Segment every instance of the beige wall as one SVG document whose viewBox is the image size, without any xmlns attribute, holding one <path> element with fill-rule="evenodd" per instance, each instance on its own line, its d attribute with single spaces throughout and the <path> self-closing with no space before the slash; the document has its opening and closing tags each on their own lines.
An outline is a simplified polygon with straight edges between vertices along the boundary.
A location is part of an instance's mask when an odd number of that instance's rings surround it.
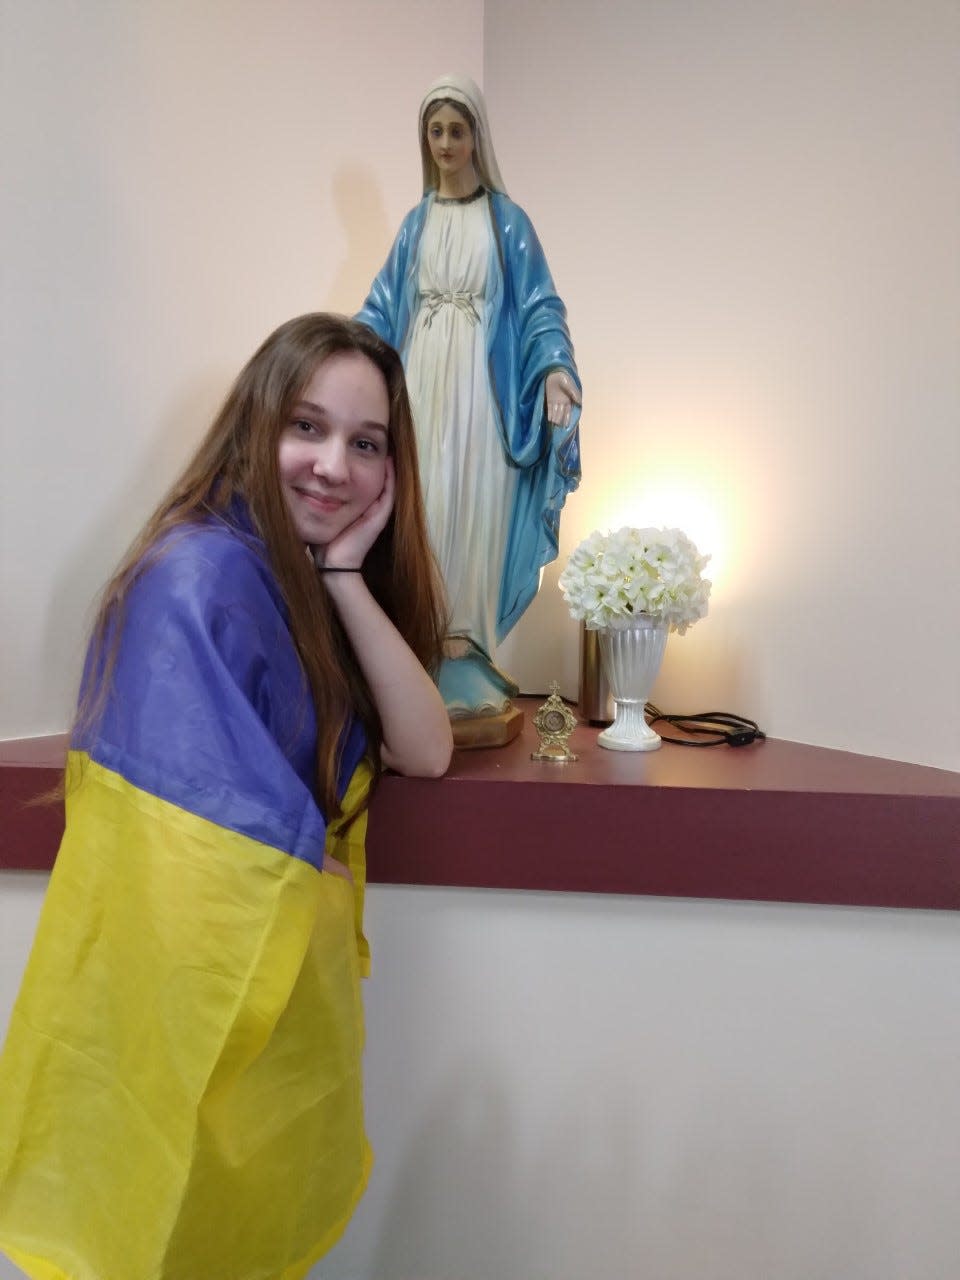
<svg viewBox="0 0 960 1280">
<path fill-rule="evenodd" d="M 752 714 L 775 736 L 958 769 L 960 765 L 960 581 L 953 564 L 960 534 L 960 76 L 960 5 L 932 0 L 694 0 L 690 3 L 562 0 L 485 3 L 486 84 L 504 181 L 535 222 L 568 308 L 586 390 L 583 441 L 584 480 L 562 523 L 562 558 L 593 528 L 624 523 L 680 524 L 715 558 L 712 614 L 684 638 L 672 637 L 654 701 L 679 711 L 724 707 Z M 563 670 L 565 691 L 576 693 L 575 643 L 552 572 L 503 658 L 533 688 Z"/>
<path fill-rule="evenodd" d="M 419 184 L 413 120 L 421 89 L 445 66 L 485 75 L 494 133 L 508 189 L 534 218 L 568 307 L 588 397 L 583 431 L 584 483 L 563 518 L 561 558 L 592 528 L 622 521 L 682 524 L 714 557 L 712 615 L 684 638 L 673 638 L 655 697 L 673 710 L 723 705 L 755 715 L 774 736 L 960 768 L 957 545 L 960 473 L 960 162 L 957 151 L 959 7 L 933 0 L 859 3 L 574 3 L 349 4 L 218 2 L 199 5 L 4 6 L 3 117 L 18 124 L 5 137 L 2 460 L 0 737 L 60 731 L 69 717 L 86 610 L 111 565 L 190 447 L 243 359 L 274 324 L 309 307 L 356 308 Z M 557 566 L 501 656 L 527 691 L 540 692 L 554 676 L 576 695 L 577 635 L 555 588 Z"/>
<path fill-rule="evenodd" d="M 717 556 L 713 614 L 671 648 L 658 697 L 687 708 L 719 702 L 756 714 L 778 735 L 956 767 L 958 311 L 957 5 L 920 0 L 567 4 L 315 2 L 32 5 L 3 1 L 4 191 L 0 735 L 44 734 L 66 723 L 83 615 L 95 590 L 255 343 L 282 318 L 312 306 L 354 307 L 418 188 L 412 120 L 421 87 L 447 66 L 484 78 L 507 186 L 535 219 L 569 308 L 588 393 L 584 484 L 564 518 L 564 550 L 606 517 L 681 522 Z M 959 938 L 953 916 L 925 913 L 379 888 L 369 894 L 375 969 L 368 990 L 368 1110 L 379 1166 L 345 1242 L 319 1269 L 328 1280 L 634 1280 L 808 1280 L 809 1276 L 942 1280 L 960 1253 L 956 1211 Z M 575 633 L 549 585 L 513 647 L 526 687 L 575 676 Z M 5 1024 L 28 950 L 46 878 L 7 873 L 0 884 L 0 1029 Z"/>
<path fill-rule="evenodd" d="M 3 1 L 2 82 L 3 158 L 2 419 L 0 562 L 0 738 L 62 731 L 74 697 L 88 605 L 133 534 L 198 439 L 242 363 L 275 325 L 304 310 L 359 308 L 402 215 L 421 194 L 415 118 L 420 95 L 444 60 L 482 79 L 482 0 L 424 0 L 406 7 L 373 0 L 218 0 L 76 5 Z"/>
</svg>

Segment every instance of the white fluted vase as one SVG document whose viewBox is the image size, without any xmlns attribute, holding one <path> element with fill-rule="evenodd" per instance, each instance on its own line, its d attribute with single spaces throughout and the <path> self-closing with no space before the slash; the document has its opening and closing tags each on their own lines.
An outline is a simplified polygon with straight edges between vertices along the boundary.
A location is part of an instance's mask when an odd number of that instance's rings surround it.
<svg viewBox="0 0 960 1280">
<path fill-rule="evenodd" d="M 669 629 L 669 624 L 655 617 L 639 615 L 623 625 L 598 631 L 602 666 L 615 703 L 615 718 L 613 723 L 597 737 L 599 744 L 608 749 L 624 751 L 651 751 L 661 747 L 661 739 L 646 722 L 644 708 L 661 666 Z"/>
</svg>

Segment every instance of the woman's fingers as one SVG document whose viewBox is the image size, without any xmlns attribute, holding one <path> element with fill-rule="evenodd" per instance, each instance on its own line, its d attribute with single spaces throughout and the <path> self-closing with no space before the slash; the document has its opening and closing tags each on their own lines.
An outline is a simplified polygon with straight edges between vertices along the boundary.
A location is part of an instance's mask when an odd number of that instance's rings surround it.
<svg viewBox="0 0 960 1280">
<path fill-rule="evenodd" d="M 396 477 L 394 460 L 392 456 L 388 456 L 386 462 L 386 466 L 384 486 L 381 496 L 388 502 L 387 513 L 389 515 L 393 508 L 395 496 Z"/>
<path fill-rule="evenodd" d="M 383 489 L 378 496 L 358 518 L 344 530 L 325 548 L 323 563 L 330 566 L 360 567 L 367 553 L 388 522 L 395 500 L 395 472 L 393 459 L 389 456 L 386 461 Z"/>
<path fill-rule="evenodd" d="M 352 874 L 347 866 L 329 855 L 325 854 L 322 868 L 323 872 L 335 875 L 346 880 L 352 884 L 354 880 Z"/>
</svg>

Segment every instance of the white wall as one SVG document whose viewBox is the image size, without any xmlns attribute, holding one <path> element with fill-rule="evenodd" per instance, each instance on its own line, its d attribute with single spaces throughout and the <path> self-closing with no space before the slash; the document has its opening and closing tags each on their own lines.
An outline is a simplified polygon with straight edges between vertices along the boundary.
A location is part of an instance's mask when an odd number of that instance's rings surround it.
<svg viewBox="0 0 960 1280">
<path fill-rule="evenodd" d="M 368 1195 L 344 1242 L 321 1272 L 326 1280 L 807 1280 L 815 1276 L 839 1280 L 942 1280 L 956 1273 L 960 1225 L 955 1209 L 960 1115 L 958 1090 L 960 943 L 955 918 L 946 914 L 379 887 L 370 894 L 374 973 L 367 989 L 369 1125 L 378 1160 Z"/>
<path fill-rule="evenodd" d="M 960 679 L 956 662 L 960 584 L 953 562 L 960 534 L 960 76 L 960 5 L 942 0 L 647 0 L 486 1 L 486 84 L 501 168 L 509 191 L 532 215 L 567 306 L 585 387 L 583 488 L 569 500 L 562 528 L 561 561 L 592 528 L 627 523 L 680 524 L 715 558 L 712 614 L 684 638 L 672 637 L 654 697 L 660 706 L 686 711 L 721 706 L 751 714 L 776 736 L 959 769 Z M 555 587 L 556 568 L 501 659 L 539 690 L 561 671 L 565 692 L 576 693 L 575 639 Z"/>
<path fill-rule="evenodd" d="M 315 1270 L 317 1280 L 836 1280 L 947 1280 L 960 1254 L 957 1181 L 960 937 L 952 914 L 379 887 L 369 894 L 368 923 L 374 954 L 374 974 L 366 987 L 368 1124 L 378 1159 L 369 1189 L 341 1245 Z M 31 876 L 7 875 L 0 901 L 0 950 L 17 963 L 31 936 L 37 898 Z M 12 997 L 0 997 L 0 1029 Z M 18 1274 L 0 1261 L 0 1280 Z"/>
</svg>

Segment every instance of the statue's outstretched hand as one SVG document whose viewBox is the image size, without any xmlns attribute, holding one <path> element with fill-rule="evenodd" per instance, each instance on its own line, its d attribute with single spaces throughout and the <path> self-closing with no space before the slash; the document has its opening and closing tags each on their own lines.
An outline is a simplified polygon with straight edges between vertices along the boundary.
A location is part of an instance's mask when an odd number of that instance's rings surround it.
<svg viewBox="0 0 960 1280">
<path fill-rule="evenodd" d="M 575 385 L 567 373 L 561 370 L 554 370 L 547 375 L 545 386 L 545 407 L 548 420 L 551 425 L 563 428 L 569 425 L 573 405 L 581 406 L 581 398 Z"/>
</svg>

